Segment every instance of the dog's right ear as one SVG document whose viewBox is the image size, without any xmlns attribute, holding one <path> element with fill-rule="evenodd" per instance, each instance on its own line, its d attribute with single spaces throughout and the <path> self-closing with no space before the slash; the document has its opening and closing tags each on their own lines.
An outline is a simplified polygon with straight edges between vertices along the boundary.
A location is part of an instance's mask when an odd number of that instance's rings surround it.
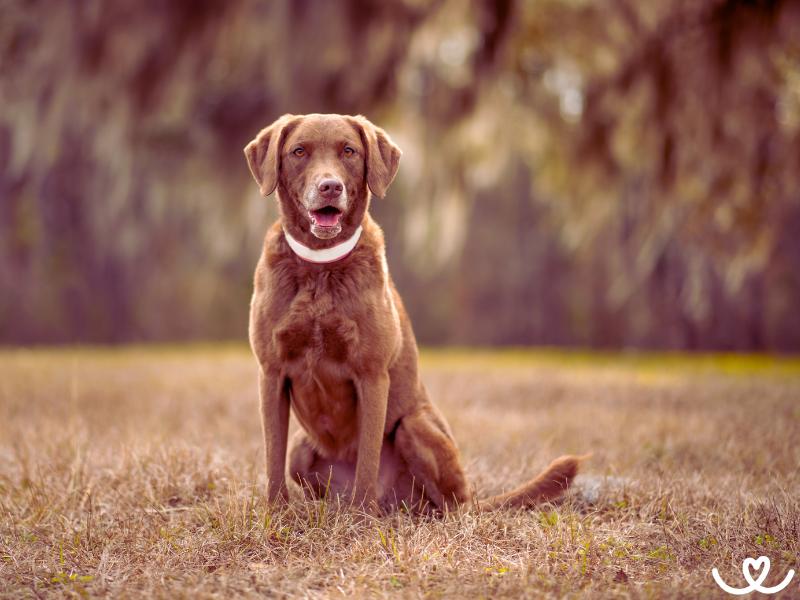
<svg viewBox="0 0 800 600">
<path fill-rule="evenodd" d="M 287 126 L 296 116 L 291 114 L 285 114 L 270 125 L 259 132 L 255 139 L 243 149 L 251 172 L 259 186 L 262 195 L 269 196 L 276 188 L 278 181 L 280 166 L 280 158 L 281 150 L 287 131 Z"/>
</svg>

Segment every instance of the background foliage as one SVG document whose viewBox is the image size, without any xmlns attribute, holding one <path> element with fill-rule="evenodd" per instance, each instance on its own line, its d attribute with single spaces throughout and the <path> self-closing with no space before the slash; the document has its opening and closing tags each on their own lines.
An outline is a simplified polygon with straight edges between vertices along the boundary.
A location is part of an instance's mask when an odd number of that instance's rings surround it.
<svg viewBox="0 0 800 600">
<path fill-rule="evenodd" d="M 284 112 L 363 113 L 386 128 L 405 151 L 398 182 L 372 210 L 387 232 L 389 263 L 423 342 L 470 344 L 557 344 L 629 347 L 799 350 L 800 332 L 800 3 L 792 0 L 657 0 L 293 1 L 166 2 L 162 0 L 10 1 L 0 7 L 0 343 L 244 338 L 252 274 L 264 231 L 274 214 L 274 200 L 259 198 L 240 151 L 260 128 Z"/>
</svg>

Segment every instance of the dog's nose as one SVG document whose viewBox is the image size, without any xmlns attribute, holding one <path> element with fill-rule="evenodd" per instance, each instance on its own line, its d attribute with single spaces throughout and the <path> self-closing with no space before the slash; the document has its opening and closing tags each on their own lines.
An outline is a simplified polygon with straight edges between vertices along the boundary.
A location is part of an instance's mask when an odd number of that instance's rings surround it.
<svg viewBox="0 0 800 600">
<path fill-rule="evenodd" d="M 324 179 L 319 183 L 318 188 L 320 195 L 326 199 L 331 200 L 338 198 L 341 194 L 343 190 L 343 184 L 336 179 Z"/>
</svg>

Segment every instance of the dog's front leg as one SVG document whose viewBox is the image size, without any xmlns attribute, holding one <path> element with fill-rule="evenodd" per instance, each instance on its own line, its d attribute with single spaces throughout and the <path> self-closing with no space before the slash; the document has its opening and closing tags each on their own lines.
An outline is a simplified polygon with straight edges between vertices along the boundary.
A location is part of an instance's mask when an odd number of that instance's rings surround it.
<svg viewBox="0 0 800 600">
<path fill-rule="evenodd" d="M 286 485 L 285 474 L 289 413 L 289 399 L 285 381 L 282 375 L 276 371 L 265 372 L 263 368 L 259 372 L 259 390 L 261 402 L 261 412 L 266 458 L 267 481 L 267 495 L 270 502 L 280 502 L 288 499 L 288 491 Z"/>
<path fill-rule="evenodd" d="M 389 378 L 387 373 L 362 378 L 358 386 L 358 450 L 353 498 L 355 503 L 361 503 L 371 511 L 377 507 L 377 484 L 380 462 L 380 457 L 384 435 L 388 402 Z"/>
</svg>

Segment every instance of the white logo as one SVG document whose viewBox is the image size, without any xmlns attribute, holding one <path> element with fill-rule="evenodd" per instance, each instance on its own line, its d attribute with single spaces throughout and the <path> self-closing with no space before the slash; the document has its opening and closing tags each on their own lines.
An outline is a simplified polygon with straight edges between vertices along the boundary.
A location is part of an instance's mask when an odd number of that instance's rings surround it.
<svg viewBox="0 0 800 600">
<path fill-rule="evenodd" d="M 795 573 L 794 569 L 791 569 L 781 583 L 775 586 L 770 587 L 761 585 L 765 580 L 770 570 L 770 559 L 766 556 L 761 556 L 757 559 L 747 558 L 743 561 L 742 570 L 743 576 L 750 586 L 743 588 L 735 588 L 728 585 L 720 576 L 717 568 L 712 568 L 712 576 L 721 589 L 730 594 L 735 595 L 744 595 L 756 591 L 766 594 L 774 594 L 786 588 L 791 581 Z M 759 578 L 754 579 L 750 569 L 754 569 Z"/>
</svg>

